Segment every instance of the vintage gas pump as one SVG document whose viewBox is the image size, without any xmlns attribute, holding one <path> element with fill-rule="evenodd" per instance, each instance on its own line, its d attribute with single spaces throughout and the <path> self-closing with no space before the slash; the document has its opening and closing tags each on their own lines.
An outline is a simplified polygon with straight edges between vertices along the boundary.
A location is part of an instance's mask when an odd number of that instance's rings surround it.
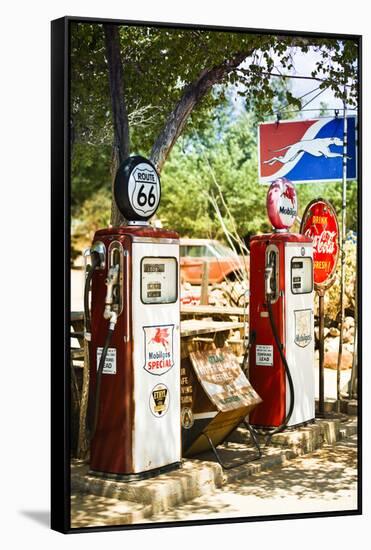
<svg viewBox="0 0 371 550">
<path fill-rule="evenodd" d="M 313 420 L 315 416 L 314 331 L 313 252 L 312 239 L 289 231 L 297 216 L 297 200 L 295 188 L 290 182 L 284 178 L 274 181 L 268 190 L 267 201 L 268 216 L 274 228 L 274 232 L 253 237 L 250 242 L 250 348 L 249 375 L 251 383 L 263 400 L 250 414 L 250 423 L 264 429 L 273 428 L 270 433 L 276 433 L 289 426 L 297 426 Z"/>
<path fill-rule="evenodd" d="M 85 307 L 86 331 L 90 354 L 90 384 L 89 411 L 91 435 L 90 466 L 91 471 L 124 479 L 145 477 L 180 466 L 181 456 L 180 398 L 180 324 L 179 301 L 179 240 L 176 232 L 150 227 L 147 220 L 157 211 L 160 199 L 160 179 L 153 165 L 141 156 L 131 157 L 121 165 L 116 176 L 114 188 L 116 204 L 129 223 L 125 226 L 108 228 L 97 231 L 91 247 L 86 254 L 88 264 L 85 287 Z M 89 312 L 89 295 L 91 283 L 91 316 Z"/>
</svg>

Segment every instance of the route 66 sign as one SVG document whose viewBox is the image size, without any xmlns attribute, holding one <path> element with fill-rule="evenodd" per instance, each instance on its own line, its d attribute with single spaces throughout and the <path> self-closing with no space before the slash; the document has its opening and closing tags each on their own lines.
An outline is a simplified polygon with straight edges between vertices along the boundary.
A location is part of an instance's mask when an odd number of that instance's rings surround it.
<svg viewBox="0 0 371 550">
<path fill-rule="evenodd" d="M 115 200 L 118 208 L 125 218 L 131 221 L 144 221 L 149 219 L 156 211 L 159 205 L 161 193 L 160 178 L 155 168 L 152 163 L 143 157 L 139 156 L 133 156 L 124 161 L 119 168 L 115 179 L 114 190 Z"/>
</svg>

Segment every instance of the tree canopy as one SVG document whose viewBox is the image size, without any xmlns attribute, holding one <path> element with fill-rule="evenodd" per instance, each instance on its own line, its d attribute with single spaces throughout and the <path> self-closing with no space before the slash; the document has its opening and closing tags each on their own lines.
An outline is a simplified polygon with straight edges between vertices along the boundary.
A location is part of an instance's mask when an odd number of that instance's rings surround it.
<svg viewBox="0 0 371 550">
<path fill-rule="evenodd" d="M 178 103 L 191 89 L 196 88 L 196 105 L 192 112 L 193 122 L 201 129 L 210 122 L 215 107 L 225 100 L 225 92 L 229 85 L 235 86 L 248 103 L 252 103 L 257 113 L 266 115 L 272 112 L 272 104 L 275 94 L 272 75 L 276 73 L 279 66 L 288 73 L 294 68 L 293 53 L 297 50 L 308 52 L 315 50 L 321 54 L 320 60 L 313 66 L 311 77 L 319 79 L 320 88 L 330 87 L 338 97 L 343 97 L 345 83 L 349 84 L 348 93 L 348 103 L 352 105 L 356 103 L 357 83 L 357 65 L 358 47 L 356 41 L 305 37 L 181 28 L 177 29 L 154 26 L 132 26 L 120 25 L 117 32 L 123 71 L 123 93 L 129 117 L 131 151 L 143 151 L 148 157 L 169 116 Z M 103 26 L 84 23 L 73 23 L 71 45 L 71 81 L 73 140 L 112 144 L 112 120 L 107 61 L 107 55 Z M 300 99 L 294 97 L 288 88 L 286 96 L 287 103 L 300 106 Z M 219 93 L 209 93 L 218 84 L 223 84 L 217 88 Z"/>
<path fill-rule="evenodd" d="M 358 45 L 356 41 L 327 38 L 291 36 L 155 26 L 121 25 L 116 27 L 73 22 L 71 36 L 71 131 L 72 169 L 72 212 L 77 220 L 87 213 L 99 196 L 106 206 L 110 193 L 111 181 L 117 166 L 112 160 L 120 147 L 120 129 L 126 125 L 127 131 L 121 133 L 124 137 L 125 154 L 141 154 L 152 159 L 163 174 L 163 201 L 158 216 L 175 224 L 176 212 L 182 231 L 216 232 L 215 220 L 204 191 L 210 188 L 210 166 L 223 189 L 230 207 L 239 221 L 242 233 L 254 232 L 263 221 L 265 187 L 257 185 L 256 121 L 283 105 L 301 108 L 301 99 L 294 96 L 285 76 L 293 72 L 295 50 L 310 54 L 315 51 L 319 60 L 312 67 L 311 75 L 322 89 L 330 86 L 336 97 L 343 98 L 346 89 L 348 105 L 356 105 Z M 239 96 L 243 106 L 240 117 L 230 110 L 230 101 Z"/>
</svg>

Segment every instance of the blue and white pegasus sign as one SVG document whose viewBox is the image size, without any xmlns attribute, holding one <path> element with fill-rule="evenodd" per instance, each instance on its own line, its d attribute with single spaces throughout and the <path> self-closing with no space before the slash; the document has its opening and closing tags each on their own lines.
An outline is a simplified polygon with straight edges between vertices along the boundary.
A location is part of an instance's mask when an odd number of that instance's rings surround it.
<svg viewBox="0 0 371 550">
<path fill-rule="evenodd" d="M 296 183 L 334 181 L 342 179 L 342 171 L 344 132 L 344 121 L 342 117 L 336 118 L 325 118 L 305 120 L 282 121 L 278 123 L 264 123 L 259 125 L 259 183 L 269 183 L 278 178 L 285 177 Z M 347 180 L 357 179 L 356 128 L 356 116 L 347 117 L 348 142 L 347 147 Z"/>
</svg>

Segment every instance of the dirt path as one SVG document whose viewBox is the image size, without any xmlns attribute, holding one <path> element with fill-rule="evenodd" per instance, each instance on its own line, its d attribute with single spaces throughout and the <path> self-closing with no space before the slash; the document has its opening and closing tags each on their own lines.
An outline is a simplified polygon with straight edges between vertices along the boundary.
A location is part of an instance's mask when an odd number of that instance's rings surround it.
<svg viewBox="0 0 371 550">
<path fill-rule="evenodd" d="M 148 518 L 144 507 L 133 503 L 89 495 L 72 495 L 72 510 L 75 527 L 93 525 L 115 525 L 129 523 L 163 522 L 228 518 L 277 514 L 303 513 L 324 511 L 353 510 L 357 507 L 357 440 L 354 436 L 333 446 L 328 445 L 311 454 L 289 461 L 283 466 L 249 477 L 244 480 L 226 485 L 222 489 L 198 498 L 173 510 Z"/>
<path fill-rule="evenodd" d="M 309 455 L 289 461 L 285 466 L 247 478 L 244 482 L 232 483 L 210 495 L 196 499 L 178 509 L 153 517 L 149 521 L 175 521 L 263 515 L 317 512 L 322 511 L 351 510 L 357 508 L 357 441 L 355 436 L 332 446 L 327 446 Z"/>
</svg>

